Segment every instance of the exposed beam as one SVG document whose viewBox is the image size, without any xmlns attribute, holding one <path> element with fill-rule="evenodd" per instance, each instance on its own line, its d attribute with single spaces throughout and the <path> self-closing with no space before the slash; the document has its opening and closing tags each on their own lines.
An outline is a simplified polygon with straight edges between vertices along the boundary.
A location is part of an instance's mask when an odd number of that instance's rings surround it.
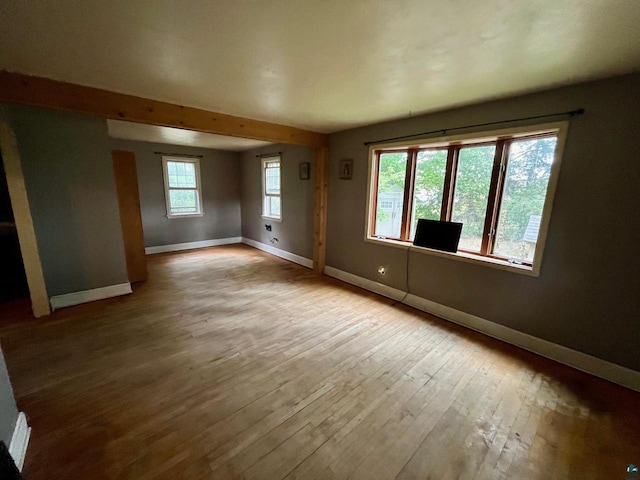
<svg viewBox="0 0 640 480">
<path fill-rule="evenodd" d="M 57 109 L 95 115 L 106 118 L 199 131 L 209 133 L 267 141 L 325 148 L 328 144 L 328 135 L 287 126 L 223 114 L 215 112 L 78 85 L 37 77 L 2 71 L 0 75 L 0 102 Z"/>
<path fill-rule="evenodd" d="M 324 271 L 326 256 L 326 235 L 327 213 L 327 194 L 329 173 L 328 148 L 317 148 L 316 153 L 315 184 L 314 232 L 314 238 L 313 261 L 314 271 L 321 275 Z"/>
</svg>

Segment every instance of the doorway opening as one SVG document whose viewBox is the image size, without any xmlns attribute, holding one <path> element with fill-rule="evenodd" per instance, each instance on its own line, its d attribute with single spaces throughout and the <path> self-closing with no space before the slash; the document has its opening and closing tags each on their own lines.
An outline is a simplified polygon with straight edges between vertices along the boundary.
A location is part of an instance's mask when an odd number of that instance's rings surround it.
<svg viewBox="0 0 640 480">
<path fill-rule="evenodd" d="M 0 155 L 0 265 L 3 265 L 0 269 L 0 304 L 23 299 L 28 303 L 29 289 L 17 232 L 14 215 L 9 194 L 8 184 L 1 152 Z"/>
</svg>

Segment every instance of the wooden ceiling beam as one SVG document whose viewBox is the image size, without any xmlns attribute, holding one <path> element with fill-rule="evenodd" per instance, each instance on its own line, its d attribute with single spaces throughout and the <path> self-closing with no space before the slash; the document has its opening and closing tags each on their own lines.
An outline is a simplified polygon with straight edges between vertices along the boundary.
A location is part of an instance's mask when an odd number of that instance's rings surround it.
<svg viewBox="0 0 640 480">
<path fill-rule="evenodd" d="M 328 147 L 328 135 L 288 126 L 239 117 L 115 92 L 37 77 L 2 71 L 0 71 L 0 103 L 16 104 L 49 108 L 94 115 L 106 118 L 154 125 L 179 128 L 209 133 L 281 143 L 294 144 L 319 148 Z"/>
</svg>

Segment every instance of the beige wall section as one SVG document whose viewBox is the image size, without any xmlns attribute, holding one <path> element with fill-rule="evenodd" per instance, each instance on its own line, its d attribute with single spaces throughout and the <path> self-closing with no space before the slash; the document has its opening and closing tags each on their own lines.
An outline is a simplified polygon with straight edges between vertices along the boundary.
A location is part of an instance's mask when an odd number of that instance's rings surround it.
<svg viewBox="0 0 640 480">
<path fill-rule="evenodd" d="M 406 250 L 365 242 L 363 235 L 366 215 L 368 149 L 363 142 L 428 131 L 558 112 L 584 107 L 586 114 L 571 121 L 562 161 L 540 276 L 536 278 L 431 255 L 413 253 L 410 258 L 409 281 L 411 293 L 438 303 L 635 370 L 640 370 L 640 357 L 629 341 L 640 336 L 638 316 L 640 309 L 640 257 L 636 253 L 640 240 L 639 203 L 640 168 L 637 161 L 640 150 L 640 73 L 569 87 L 336 133 L 331 135 L 327 257 L 327 265 L 402 290 L 406 289 Z M 353 180 L 341 180 L 337 177 L 339 160 L 354 158 Z M 376 270 L 380 264 L 388 267 L 385 277 L 378 276 Z"/>
<path fill-rule="evenodd" d="M 7 123 L 0 121 L 0 145 L 7 178 L 7 182 L 19 240 L 22 257 L 30 293 L 32 308 L 35 318 L 50 314 L 50 308 L 37 243 L 23 175 L 17 143 L 14 132 Z"/>
<path fill-rule="evenodd" d="M 315 167 L 316 149 L 291 145 L 277 144 L 241 152 L 242 202 L 242 236 L 309 259 L 313 257 L 313 238 Z M 256 155 L 272 153 L 281 151 L 282 201 L 282 222 L 262 218 L 262 161 Z M 310 178 L 306 180 L 299 179 L 299 163 L 310 162 Z M 269 224 L 273 227 L 271 232 L 265 230 L 264 224 Z M 275 236 L 278 242 L 270 243 Z"/>
</svg>

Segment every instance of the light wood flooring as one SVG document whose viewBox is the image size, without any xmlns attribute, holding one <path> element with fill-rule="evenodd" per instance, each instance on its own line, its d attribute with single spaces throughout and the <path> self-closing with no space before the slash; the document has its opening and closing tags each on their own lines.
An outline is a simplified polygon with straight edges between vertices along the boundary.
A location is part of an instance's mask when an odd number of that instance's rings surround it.
<svg viewBox="0 0 640 480">
<path fill-rule="evenodd" d="M 624 479 L 627 463 L 640 463 L 640 395 L 327 277 L 317 277 L 304 268 L 240 244 L 149 257 L 149 281 L 134 288 L 134 295 L 59 310 L 50 317 L 35 321 L 19 308 L 1 311 L 0 336 L 20 409 L 27 413 L 33 430 L 24 471 L 27 479 L 335 479 L 470 479 Z"/>
</svg>

